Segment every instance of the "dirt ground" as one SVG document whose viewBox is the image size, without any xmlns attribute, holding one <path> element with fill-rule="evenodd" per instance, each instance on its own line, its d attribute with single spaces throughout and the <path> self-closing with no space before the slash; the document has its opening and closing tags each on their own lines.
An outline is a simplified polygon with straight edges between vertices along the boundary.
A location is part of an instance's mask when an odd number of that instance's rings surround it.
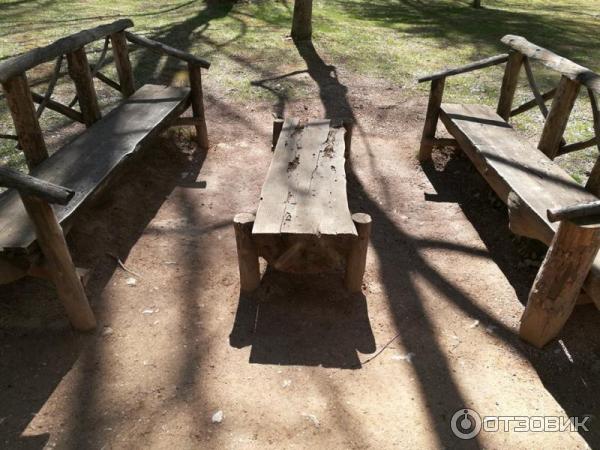
<svg viewBox="0 0 600 450">
<path fill-rule="evenodd" d="M 336 80 L 317 59 L 305 76 L 314 79 L 314 90 L 307 100 L 283 104 L 285 115 L 302 117 L 352 117 L 357 121 L 347 173 L 351 211 L 369 213 L 374 220 L 363 293 L 346 295 L 340 274 L 292 276 L 267 270 L 256 297 L 240 297 L 232 218 L 236 213 L 255 210 L 269 162 L 273 104 L 238 104 L 208 91 L 207 112 L 211 149 L 198 152 L 186 129 L 168 132 L 147 148 L 142 159 L 96 204 L 83 213 L 68 237 L 77 265 L 92 269 L 87 289 L 100 325 L 94 334 L 82 335 L 70 330 L 50 284 L 30 278 L 2 287 L 0 343 L 0 448 L 379 448 L 586 448 L 600 445 L 599 405 L 600 345 L 597 310 L 588 305 L 578 307 L 558 341 L 539 351 L 519 341 L 517 325 L 536 269 L 522 264 L 521 247 L 508 230 L 506 213 L 464 157 L 437 151 L 435 163 L 420 166 L 415 159 L 427 98 L 407 98 L 402 87 L 341 72 Z M 451 433 L 450 418 L 465 406 L 484 416 L 559 416 L 592 415 L 588 432 L 483 432 L 473 440 L 461 441 Z M 136 276 L 121 269 L 110 254 L 118 256 Z M 212 416 L 222 410 L 223 421 L 213 423 Z"/>
</svg>

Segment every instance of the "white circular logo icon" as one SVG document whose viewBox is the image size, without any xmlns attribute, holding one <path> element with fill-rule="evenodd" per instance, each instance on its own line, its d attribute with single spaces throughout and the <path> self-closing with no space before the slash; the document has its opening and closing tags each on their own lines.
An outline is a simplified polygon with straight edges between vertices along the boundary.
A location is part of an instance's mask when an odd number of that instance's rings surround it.
<svg viewBox="0 0 600 450">
<path fill-rule="evenodd" d="M 480 416 L 475 410 L 464 408 L 455 412 L 451 419 L 451 428 L 455 436 L 461 439 L 466 440 L 472 439 L 480 433 L 482 426 L 482 421 Z"/>
</svg>

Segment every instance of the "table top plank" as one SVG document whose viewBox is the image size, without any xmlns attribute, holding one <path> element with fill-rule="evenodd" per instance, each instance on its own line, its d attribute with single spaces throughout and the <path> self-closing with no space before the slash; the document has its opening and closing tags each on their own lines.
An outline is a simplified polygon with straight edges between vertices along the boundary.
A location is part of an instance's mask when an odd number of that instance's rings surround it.
<svg viewBox="0 0 600 450">
<path fill-rule="evenodd" d="M 296 119 L 286 119 L 276 147 L 268 174 L 261 193 L 261 198 L 252 234 L 281 234 L 334 235 L 357 235 L 349 210 L 346 190 L 344 128 L 332 128 L 329 120 L 317 120 L 302 124 Z"/>
</svg>

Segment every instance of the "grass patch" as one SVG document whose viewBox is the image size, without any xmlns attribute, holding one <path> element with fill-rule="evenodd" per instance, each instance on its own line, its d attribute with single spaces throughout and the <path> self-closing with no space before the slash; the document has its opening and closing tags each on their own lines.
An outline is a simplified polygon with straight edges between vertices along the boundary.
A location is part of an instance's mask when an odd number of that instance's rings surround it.
<svg viewBox="0 0 600 450">
<path fill-rule="evenodd" d="M 382 77 L 403 86 L 407 96 L 427 96 L 428 85 L 416 85 L 415 79 L 420 75 L 506 51 L 499 39 L 506 34 L 519 34 L 593 69 L 600 68 L 600 49 L 594 37 L 600 24 L 600 0 L 541 0 L 517 1 L 483 0 L 484 10 L 471 9 L 469 0 L 314 0 L 314 39 L 317 50 L 327 63 L 374 77 Z M 159 0 L 122 0 L 118 2 L 107 0 L 36 0 L 27 2 L 4 0 L 0 12 L 0 58 L 5 58 L 87 27 L 125 17 L 133 18 L 136 31 L 205 57 L 214 63 L 206 79 L 207 92 L 227 101 L 248 101 L 265 100 L 279 102 L 304 96 L 312 89 L 311 81 L 302 76 L 276 77 L 285 74 L 304 69 L 305 63 L 286 36 L 289 32 L 293 2 L 284 0 L 227 1 Z M 496 67 L 448 80 L 447 100 L 479 102 L 491 105 L 496 103 L 503 67 Z M 177 83 L 184 78 L 183 67 L 174 61 L 141 50 L 131 53 L 137 80 Z M 566 136 L 569 142 L 588 138 L 591 133 L 591 116 L 586 97 L 582 97 L 576 106 Z M 590 150 L 560 158 L 560 162 L 577 178 L 583 180 L 597 151 Z M 533 139 L 538 136 L 542 122 L 538 110 L 517 118 L 516 125 L 521 132 Z M 11 142 L 0 141 L 0 163 L 23 168 L 23 158 Z M 43 94 L 50 64 L 29 74 L 34 89 Z M 535 65 L 534 69 L 542 90 L 549 89 L 558 81 L 554 74 Z M 46 131 L 57 132 L 65 123 L 59 118 L 45 112 L 41 124 Z M 0 101 L 0 133 L 10 133 L 12 128 L 5 103 Z M 529 100 L 531 95 L 523 79 L 515 102 Z M 101 90 L 102 103 L 108 107 L 118 99 L 106 89 Z M 69 101 L 66 76 L 59 88 L 58 100 Z M 112 64 L 105 71 L 114 76 Z"/>
</svg>

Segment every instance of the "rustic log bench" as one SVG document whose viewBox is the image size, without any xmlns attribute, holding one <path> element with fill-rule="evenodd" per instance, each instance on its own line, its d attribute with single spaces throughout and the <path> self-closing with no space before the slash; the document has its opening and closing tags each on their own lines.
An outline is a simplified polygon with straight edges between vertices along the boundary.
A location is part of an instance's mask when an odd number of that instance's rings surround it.
<svg viewBox="0 0 600 450">
<path fill-rule="evenodd" d="M 67 232 L 77 211 L 103 190 L 123 163 L 139 152 L 141 146 L 169 125 L 191 125 L 196 127 L 198 144 L 205 149 L 209 146 L 204 115 L 200 69 L 210 67 L 207 61 L 127 31 L 134 24 L 127 18 L 66 37 L 48 45 L 0 62 L 0 82 L 13 119 L 16 135 L 4 135 L 0 137 L 16 140 L 24 153 L 30 174 L 24 175 L 5 169 L 0 170 L 0 186 L 13 188 L 0 194 L 0 283 L 8 283 L 28 274 L 52 280 L 73 326 L 79 330 L 94 329 L 95 321 L 62 235 Z M 127 41 L 186 62 L 189 70 L 190 87 L 177 87 L 145 85 L 136 90 Z M 87 130 L 49 157 L 38 119 L 46 107 L 86 125 Z M 45 96 L 31 91 L 25 72 L 43 63 L 54 60 L 55 67 Z M 75 85 L 76 95 L 69 106 L 51 99 L 61 68 L 64 54 L 66 57 L 69 75 Z M 94 78 L 120 91 L 125 100 L 103 117 L 98 104 Z M 119 80 L 114 82 L 100 71 L 110 44 Z M 104 38 L 104 47 L 95 66 L 88 63 L 85 45 Z M 192 118 L 179 118 L 192 105 Z M 61 197 L 45 195 L 51 189 L 61 191 Z M 72 108 L 78 102 L 79 110 Z M 36 110 L 34 102 L 40 104 Z"/>
<path fill-rule="evenodd" d="M 249 213 L 238 214 L 234 219 L 239 263 L 241 291 L 249 293 L 260 285 L 259 256 L 263 257 L 271 266 L 280 271 L 296 273 L 315 273 L 345 268 L 345 282 L 349 292 L 357 292 L 361 290 L 371 226 L 370 215 L 359 213 L 351 215 L 347 201 L 345 166 L 345 154 L 350 147 L 351 125 L 324 120 L 318 120 L 301 123 L 298 119 L 289 118 L 284 121 L 276 121 L 274 125 L 274 155 L 261 194 L 261 198 L 256 215 Z"/>
<path fill-rule="evenodd" d="M 550 246 L 531 290 L 526 308 L 521 321 L 520 336 L 540 348 L 558 334 L 571 313 L 582 287 L 600 308 L 600 257 L 596 257 L 599 243 L 597 209 L 592 208 L 600 193 L 600 159 L 596 163 L 584 188 L 553 161 L 556 156 L 600 144 L 600 116 L 595 95 L 600 94 L 600 76 L 588 69 L 529 42 L 522 37 L 507 35 L 501 41 L 511 48 L 511 52 L 422 78 L 418 82 L 431 81 L 431 90 L 419 155 L 421 162 L 429 160 L 435 145 L 456 145 L 470 158 L 474 165 L 500 198 L 508 205 L 510 228 L 514 233 L 539 240 Z M 447 77 L 506 62 L 497 110 L 478 104 L 450 104 L 442 102 L 445 81 Z M 581 86 L 586 88 L 592 106 L 595 136 L 586 141 L 567 144 L 562 137 Z M 508 123 L 509 118 L 538 106 L 546 121 L 537 148 L 522 139 Z M 545 93 L 540 92 L 532 71 L 532 60 L 562 75 L 557 87 Z M 512 105 L 520 71 L 523 66 L 534 98 L 513 110 Z M 438 117 L 455 140 L 435 138 Z M 553 98 L 550 110 L 545 104 Z"/>
</svg>

